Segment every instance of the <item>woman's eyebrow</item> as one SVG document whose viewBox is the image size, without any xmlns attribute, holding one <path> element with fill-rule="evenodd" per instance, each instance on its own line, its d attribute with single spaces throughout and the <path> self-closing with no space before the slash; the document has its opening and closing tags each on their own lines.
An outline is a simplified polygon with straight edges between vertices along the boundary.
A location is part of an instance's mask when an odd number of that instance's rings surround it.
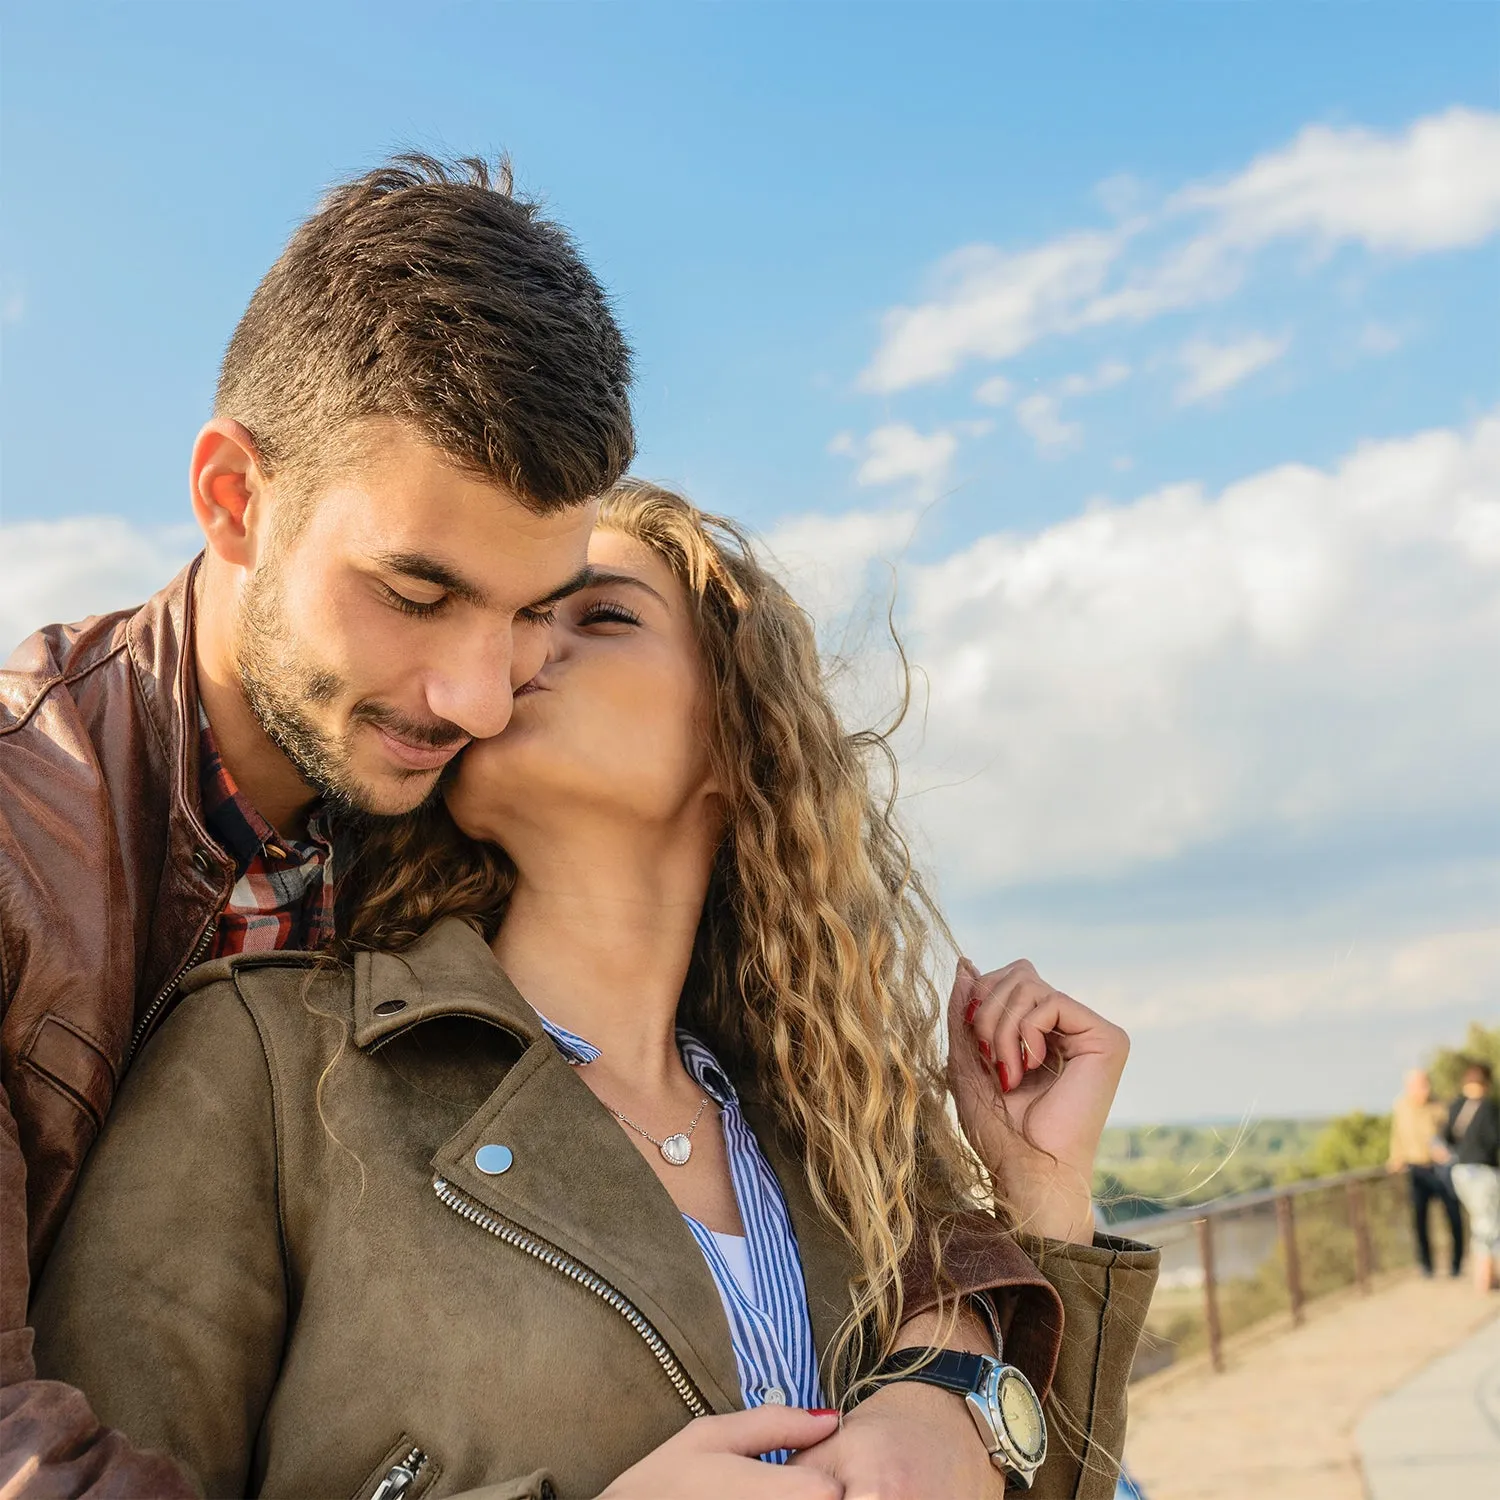
<svg viewBox="0 0 1500 1500">
<path fill-rule="evenodd" d="M 658 600 L 663 606 L 668 607 L 668 601 L 653 587 L 640 578 L 630 574 L 611 571 L 590 566 L 589 575 L 585 586 L 591 588 L 601 586 L 627 586 L 637 588 L 646 592 Z"/>
</svg>

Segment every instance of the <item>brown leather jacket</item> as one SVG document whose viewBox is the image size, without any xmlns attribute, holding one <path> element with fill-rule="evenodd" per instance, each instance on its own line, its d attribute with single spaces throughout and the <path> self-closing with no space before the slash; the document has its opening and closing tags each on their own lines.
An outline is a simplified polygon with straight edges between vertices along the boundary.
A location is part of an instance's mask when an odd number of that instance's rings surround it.
<svg viewBox="0 0 1500 1500">
<path fill-rule="evenodd" d="M 197 691 L 192 638 L 194 562 L 141 608 L 42 630 L 22 645 L 0 671 L 0 1138 L 0 1495 L 178 1498 L 195 1490 L 173 1465 L 102 1426 L 77 1389 L 37 1378 L 28 1310 L 32 1283 L 55 1239 L 81 1170 L 134 1053 L 169 1013 L 185 976 L 206 951 L 233 882 L 232 864 L 204 829 L 198 787 Z M 1081 1370 L 1103 1344 L 1133 1346 L 1155 1271 L 1154 1259 L 1102 1246 L 1042 1266 L 1058 1290 Z M 1125 1416 L 1122 1373 L 1106 1390 L 1086 1380 L 1074 1405 L 1087 1430 L 1086 1446 L 1113 1452 Z M 996 1284 L 995 1248 L 978 1244 L 964 1257 L 964 1284 L 977 1288 Z M 921 1267 L 906 1268 L 912 1305 L 922 1302 Z"/>
<path fill-rule="evenodd" d="M 0 1181 L 0 1371 L 0 1491 L 31 1457 L 40 1457 L 46 1477 L 27 1484 L 26 1494 L 173 1497 L 194 1491 L 161 1457 L 136 1452 L 118 1435 L 101 1429 L 77 1391 L 35 1378 L 27 1316 L 29 1284 L 55 1237 L 82 1168 L 138 1041 L 167 1011 L 180 979 L 204 950 L 232 884 L 232 865 L 203 829 L 198 792 L 197 705 L 190 599 L 195 563 L 141 608 L 37 632 L 0 669 Z"/>
</svg>

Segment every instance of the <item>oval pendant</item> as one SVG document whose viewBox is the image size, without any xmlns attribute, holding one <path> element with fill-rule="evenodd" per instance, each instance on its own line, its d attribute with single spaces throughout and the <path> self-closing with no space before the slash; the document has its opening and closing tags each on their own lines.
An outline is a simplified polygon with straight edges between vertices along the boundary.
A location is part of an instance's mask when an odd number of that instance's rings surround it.
<svg viewBox="0 0 1500 1500">
<path fill-rule="evenodd" d="M 692 1147 L 687 1135 L 676 1133 L 662 1140 L 659 1150 L 666 1161 L 675 1166 L 684 1166 L 690 1158 Z"/>
</svg>

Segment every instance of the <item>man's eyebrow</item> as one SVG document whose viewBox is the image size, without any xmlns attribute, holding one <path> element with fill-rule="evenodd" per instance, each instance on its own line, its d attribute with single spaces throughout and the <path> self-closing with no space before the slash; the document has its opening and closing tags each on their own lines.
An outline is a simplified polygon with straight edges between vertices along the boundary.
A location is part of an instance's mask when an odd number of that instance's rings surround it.
<svg viewBox="0 0 1500 1500">
<path fill-rule="evenodd" d="M 381 568 L 400 575 L 429 583 L 466 602 L 482 607 L 488 602 L 485 592 L 446 564 L 425 554 L 408 552 L 378 553 L 372 560 Z"/>
<path fill-rule="evenodd" d="M 548 594 L 530 603 L 526 608 L 532 611 L 542 611 L 570 596 L 593 585 L 598 580 L 598 574 L 591 566 L 585 565 L 566 581 Z"/>
<path fill-rule="evenodd" d="M 585 586 L 628 586 L 640 589 L 650 594 L 665 606 L 670 607 L 667 600 L 653 587 L 642 579 L 634 575 L 595 568 L 591 568 Z"/>
<path fill-rule="evenodd" d="M 373 560 L 379 567 L 400 575 L 430 583 L 464 602 L 483 608 L 489 604 L 486 592 L 446 564 L 425 554 L 408 552 L 379 553 Z M 586 565 L 567 580 L 543 597 L 523 606 L 528 611 L 542 611 L 564 598 L 590 586 L 594 579 L 593 570 Z"/>
</svg>

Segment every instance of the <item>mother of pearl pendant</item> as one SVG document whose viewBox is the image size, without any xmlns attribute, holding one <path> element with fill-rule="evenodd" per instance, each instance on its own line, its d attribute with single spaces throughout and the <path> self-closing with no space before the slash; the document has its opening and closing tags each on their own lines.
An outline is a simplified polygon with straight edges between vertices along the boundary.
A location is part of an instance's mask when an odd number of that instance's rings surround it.
<svg viewBox="0 0 1500 1500">
<path fill-rule="evenodd" d="M 667 1162 L 675 1166 L 684 1166 L 690 1158 L 692 1148 L 688 1137 L 681 1133 L 675 1133 L 664 1139 L 659 1146 L 661 1154 Z"/>
</svg>

